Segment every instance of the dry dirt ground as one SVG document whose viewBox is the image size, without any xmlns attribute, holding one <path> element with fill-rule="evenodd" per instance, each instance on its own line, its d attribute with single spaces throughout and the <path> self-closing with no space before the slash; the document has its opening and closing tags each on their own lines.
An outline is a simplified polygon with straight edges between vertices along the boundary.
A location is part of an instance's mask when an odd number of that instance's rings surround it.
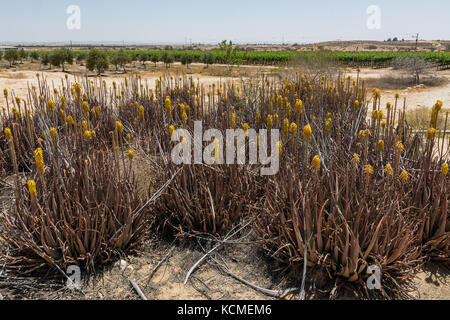
<svg viewBox="0 0 450 320">
<path fill-rule="evenodd" d="M 218 242 L 212 241 L 199 241 L 195 239 L 174 243 L 170 240 L 160 239 L 155 235 L 150 235 L 138 252 L 123 258 L 97 274 L 83 277 L 82 293 L 68 290 L 59 276 L 55 279 L 49 276 L 43 280 L 39 278 L 15 278 L 10 275 L 0 274 L 0 299 L 140 299 L 130 280 L 134 280 L 149 299 L 275 299 L 225 273 L 224 269 L 228 268 L 236 276 L 262 288 L 278 290 L 298 286 L 280 273 L 274 273 L 270 268 L 270 264 L 259 250 L 251 233 L 246 232 L 239 242 L 226 244 L 209 256 L 190 277 L 185 286 L 183 282 L 189 269 L 210 249 Z M 427 264 L 418 271 L 413 281 L 414 290 L 410 294 L 413 299 L 450 299 L 450 270 L 434 264 Z M 445 106 L 450 106 L 450 84 L 440 87 L 398 90 L 401 96 L 407 96 L 408 107 L 423 106 L 431 106 L 439 99 L 443 100 Z M 25 67 L 12 70 L 0 70 L 0 89 L 7 88 L 17 96 L 26 97 L 27 85 L 36 84 L 36 70 L 30 71 Z M 212 76 L 207 74 L 223 72 L 223 67 L 215 68 L 205 71 L 204 66 L 194 66 L 190 70 L 194 78 L 200 78 L 201 82 L 207 85 L 219 80 L 230 81 L 231 77 Z M 166 71 L 162 67 L 152 71 L 149 66 L 139 74 L 151 84 Z M 57 71 L 45 71 L 44 76 L 57 87 L 64 73 Z M 363 69 L 361 74 L 363 78 L 380 77 L 392 71 Z M 12 191 L 1 185 L 0 207 L 4 207 L 3 201 L 7 200 Z M 241 71 L 247 75 L 256 74 L 262 70 L 257 67 L 241 67 Z M 382 102 L 392 101 L 395 93 L 382 90 Z M 108 83 L 128 75 L 110 74 L 104 78 Z M 171 69 L 174 73 L 183 71 L 180 65 Z M 308 298 L 321 298 L 316 295 L 308 291 Z M 295 299 L 296 295 L 286 295 L 282 299 Z M 0 100 L 0 107 L 5 105 L 2 94 Z M 450 72 L 444 72 L 444 77 L 450 77 Z M 72 73 L 79 74 L 79 69 L 75 68 Z M 0 243 L 0 251 L 6 249 Z M 4 269 L 0 263 L 0 272 Z M 348 295 L 337 298 L 349 298 Z"/>
</svg>

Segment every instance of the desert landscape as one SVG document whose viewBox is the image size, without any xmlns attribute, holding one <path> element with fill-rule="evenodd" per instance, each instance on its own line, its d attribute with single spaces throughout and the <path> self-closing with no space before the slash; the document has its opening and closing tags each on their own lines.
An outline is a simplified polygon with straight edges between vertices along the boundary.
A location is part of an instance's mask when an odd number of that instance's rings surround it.
<svg viewBox="0 0 450 320">
<path fill-rule="evenodd" d="M 450 299 L 450 228 L 448 187 L 450 75 L 445 56 L 425 56 L 434 52 L 446 54 L 448 41 L 421 41 L 416 52 L 414 42 L 357 42 L 329 42 L 310 45 L 241 45 L 237 51 L 231 42 L 216 46 L 186 47 L 103 48 L 25 47 L 17 49 L 17 58 L 0 60 L 0 98 L 2 133 L 0 140 L 0 298 L 5 300 L 26 299 L 74 300 L 82 299 L 223 300 L 308 299 Z M 253 140 L 249 132 L 254 129 L 281 129 L 275 152 L 280 162 L 279 172 L 272 176 L 259 176 L 260 164 L 227 165 L 219 162 L 218 140 L 212 140 L 212 164 L 175 164 L 170 157 L 174 144 L 183 144 L 199 119 L 207 126 L 221 130 L 243 128 L 245 149 L 250 152 Z M 381 287 L 373 291 L 368 284 L 370 264 L 381 268 Z M 81 271 L 81 279 L 73 278 L 69 270 L 76 265 Z M 311 52 L 306 56 L 284 56 L 285 52 Z M 256 52 L 262 56 L 240 56 L 237 52 Z M 400 53 L 400 57 L 382 56 L 385 52 Z M 366 61 L 365 53 L 378 52 Z M 257 147 L 262 136 L 257 132 Z"/>
</svg>

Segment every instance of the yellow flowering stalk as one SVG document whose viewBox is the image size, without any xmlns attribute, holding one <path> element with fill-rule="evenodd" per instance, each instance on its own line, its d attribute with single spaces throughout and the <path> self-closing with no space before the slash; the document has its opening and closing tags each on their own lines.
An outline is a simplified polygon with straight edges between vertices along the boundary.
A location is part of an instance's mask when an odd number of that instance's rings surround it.
<svg viewBox="0 0 450 320">
<path fill-rule="evenodd" d="M 386 164 L 385 168 L 384 169 L 384 170 L 388 177 L 393 175 L 393 170 L 391 165 L 390 164 Z"/>
<path fill-rule="evenodd" d="M 370 164 L 366 164 L 368 165 L 365 165 L 363 170 L 366 175 L 373 175 L 374 171 L 372 166 Z"/>
<path fill-rule="evenodd" d="M 312 138 L 312 130 L 310 126 L 311 125 L 306 125 L 305 127 L 304 125 L 303 132 L 303 136 L 307 142 L 308 141 Z"/>
<path fill-rule="evenodd" d="M 4 131 L 5 136 L 6 140 L 10 141 L 12 138 L 12 134 L 10 128 L 5 128 Z"/>
<path fill-rule="evenodd" d="M 384 141 L 380 139 L 379 141 L 378 139 L 377 147 L 378 151 L 383 151 L 384 149 Z"/>
<path fill-rule="evenodd" d="M 39 173 L 42 175 L 44 171 L 44 165 L 43 152 L 41 148 L 36 148 L 38 149 L 34 150 L 34 155 L 35 159 L 36 167 Z"/>
<path fill-rule="evenodd" d="M 273 119 L 272 115 L 268 115 L 267 118 L 267 126 L 269 130 L 271 130 L 273 126 Z"/>
<path fill-rule="evenodd" d="M 289 137 L 288 136 L 289 128 L 289 121 L 286 117 L 283 122 L 283 133 L 285 138 Z"/>
<path fill-rule="evenodd" d="M 48 103 L 48 107 L 50 111 L 53 111 L 54 110 L 55 102 L 54 100 L 49 100 Z"/>
<path fill-rule="evenodd" d="M 57 133 L 56 128 L 52 127 L 51 126 L 50 130 L 49 130 L 53 145 L 56 147 L 57 145 Z"/>
<path fill-rule="evenodd" d="M 175 127 L 172 125 L 170 125 L 169 128 L 169 136 L 173 136 L 172 135 L 175 130 Z"/>
<path fill-rule="evenodd" d="M 355 169 L 356 169 L 358 165 L 360 162 L 360 157 L 359 155 L 355 153 L 352 158 L 352 162 Z"/>
<path fill-rule="evenodd" d="M 403 170 L 400 175 L 400 179 L 405 183 L 408 181 L 409 176 L 407 172 L 408 171 Z"/>
<path fill-rule="evenodd" d="M 165 109 L 168 116 L 171 112 L 171 107 L 172 109 L 170 97 L 168 95 L 165 99 Z"/>
<path fill-rule="evenodd" d="M 429 128 L 427 131 L 427 139 L 431 141 L 434 138 L 436 130 L 435 128 Z"/>
<path fill-rule="evenodd" d="M 289 132 L 295 136 L 297 135 L 298 128 L 296 123 L 292 122 L 290 125 L 289 130 Z"/>
<path fill-rule="evenodd" d="M 37 193 L 36 184 L 34 180 L 28 180 L 27 182 L 29 194 L 30 194 L 31 198 L 35 198 L 37 195 Z"/>
<path fill-rule="evenodd" d="M 317 172 L 320 168 L 320 159 L 317 155 L 315 157 L 314 155 L 311 165 Z"/>
<path fill-rule="evenodd" d="M 233 113 L 231 113 L 231 117 L 230 120 L 231 124 L 231 128 L 234 128 L 232 129 L 236 128 L 236 115 L 233 111 Z"/>
<path fill-rule="evenodd" d="M 123 126 L 121 122 L 120 121 L 116 121 L 116 131 L 117 129 L 118 133 L 122 133 L 123 131 Z"/>
<path fill-rule="evenodd" d="M 441 166 L 441 175 L 445 177 L 446 176 L 447 176 L 449 168 L 448 164 L 447 163 L 443 163 Z"/>
<path fill-rule="evenodd" d="M 90 141 L 91 137 L 91 132 L 89 130 L 85 130 L 84 133 L 84 137 L 86 141 Z"/>
<path fill-rule="evenodd" d="M 279 118 L 278 114 L 275 114 L 273 118 L 275 124 L 278 125 L 279 119 Z"/>
<path fill-rule="evenodd" d="M 282 146 L 283 146 L 281 141 L 278 141 L 277 144 L 277 153 L 278 157 L 281 157 L 282 151 Z"/>
<path fill-rule="evenodd" d="M 132 161 L 134 157 L 134 151 L 131 149 L 129 149 L 128 152 L 128 157 L 130 161 Z"/>
</svg>

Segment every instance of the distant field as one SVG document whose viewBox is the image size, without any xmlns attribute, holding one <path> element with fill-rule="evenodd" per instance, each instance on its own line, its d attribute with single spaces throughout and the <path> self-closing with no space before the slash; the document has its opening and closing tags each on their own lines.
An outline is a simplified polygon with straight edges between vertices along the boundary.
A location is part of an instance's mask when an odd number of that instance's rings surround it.
<svg viewBox="0 0 450 320">
<path fill-rule="evenodd" d="M 319 56 L 335 60 L 344 63 L 380 63 L 387 62 L 395 58 L 404 57 L 416 57 L 442 64 L 446 64 L 450 63 L 450 52 L 353 52 L 331 51 L 298 52 L 288 51 L 237 51 L 236 58 L 246 64 L 255 64 L 270 65 Z M 125 49 L 126 52 L 138 60 L 138 56 L 143 53 L 150 55 L 157 55 L 162 56 L 163 53 L 171 54 L 178 63 L 184 55 L 188 55 L 192 57 L 193 62 L 202 62 L 202 57 L 207 53 L 213 53 L 216 63 L 225 63 L 225 52 L 218 50 L 203 51 L 197 50 L 154 50 L 132 49 Z M 88 49 L 74 50 L 74 54 L 83 53 L 87 53 Z M 38 50 L 40 54 L 46 52 L 50 52 L 53 50 Z M 109 52 L 115 51 L 110 49 Z"/>
</svg>

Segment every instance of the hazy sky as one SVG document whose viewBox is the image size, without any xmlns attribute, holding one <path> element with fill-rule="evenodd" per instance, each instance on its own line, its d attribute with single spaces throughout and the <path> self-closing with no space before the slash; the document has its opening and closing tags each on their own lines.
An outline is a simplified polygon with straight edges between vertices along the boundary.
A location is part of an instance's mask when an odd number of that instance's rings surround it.
<svg viewBox="0 0 450 320">
<path fill-rule="evenodd" d="M 382 40 L 392 37 L 411 39 L 413 34 L 419 32 L 422 39 L 450 39 L 450 0 L 444 0 L 306 0 L 207 0 L 78 0 L 0 0 L 0 43 L 10 42 L 99 41 L 115 41 L 157 43 L 216 43 L 223 39 L 230 39 L 240 43 L 279 43 L 283 41 L 291 43 L 300 43 L 330 40 Z M 381 28 L 377 30 L 369 30 L 366 25 L 369 15 L 365 12 L 370 5 L 377 5 L 381 10 Z M 69 5 L 79 5 L 81 26 L 79 30 L 69 30 L 66 23 L 70 15 L 65 12 Z"/>
</svg>

